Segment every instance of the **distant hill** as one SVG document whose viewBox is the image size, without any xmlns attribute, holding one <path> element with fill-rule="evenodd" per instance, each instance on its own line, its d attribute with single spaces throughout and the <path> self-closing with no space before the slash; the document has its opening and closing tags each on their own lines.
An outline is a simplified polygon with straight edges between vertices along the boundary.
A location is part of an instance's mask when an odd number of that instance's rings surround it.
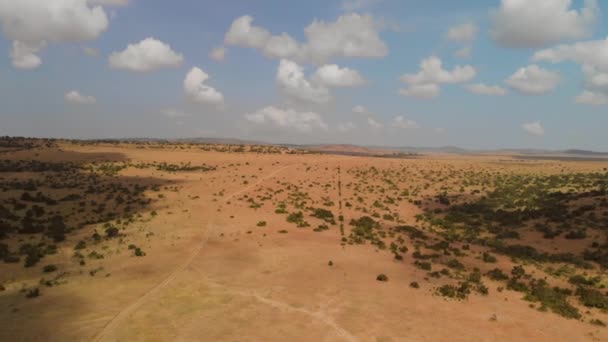
<svg viewBox="0 0 608 342">
<path fill-rule="evenodd" d="M 599 159 L 608 158 L 608 152 L 602 152 L 579 149 L 553 150 L 516 148 L 512 149 L 507 148 L 503 149 L 466 149 L 456 146 L 425 147 L 403 146 L 365 146 L 350 144 L 301 144 L 273 143 L 265 141 L 252 140 L 233 138 L 215 138 L 203 137 L 181 138 L 151 138 L 134 137 L 128 138 L 88 139 L 77 139 L 75 140 L 106 142 L 116 143 L 121 141 L 126 142 L 168 142 L 202 144 L 241 145 L 272 145 L 323 153 L 345 154 L 352 155 L 374 155 L 379 156 L 384 155 L 434 153 L 463 154 L 497 154 L 504 155 L 537 156 L 553 157 L 557 156 L 574 158 L 593 157 Z"/>
<path fill-rule="evenodd" d="M 571 149 L 563 151 L 564 154 L 575 155 L 594 156 L 608 156 L 608 152 L 598 152 L 585 150 Z"/>
<path fill-rule="evenodd" d="M 380 152 L 377 150 L 368 148 L 355 145 L 341 144 L 335 144 L 333 145 L 316 145 L 304 146 L 304 148 L 309 150 L 318 152 L 335 153 L 345 153 L 366 154 L 377 154 Z"/>
</svg>

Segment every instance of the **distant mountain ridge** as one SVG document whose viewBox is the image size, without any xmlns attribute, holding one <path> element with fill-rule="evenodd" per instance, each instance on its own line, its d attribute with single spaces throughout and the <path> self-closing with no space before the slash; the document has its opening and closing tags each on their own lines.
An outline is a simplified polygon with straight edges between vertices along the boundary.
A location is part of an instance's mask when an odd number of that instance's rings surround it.
<svg viewBox="0 0 608 342">
<path fill-rule="evenodd" d="M 460 154 L 495 154 L 537 156 L 571 156 L 608 158 L 608 152 L 603 152 L 580 149 L 552 150 L 540 149 L 511 148 L 495 149 L 467 149 L 456 146 L 424 147 L 404 146 L 381 146 L 375 145 L 335 144 L 303 144 L 275 143 L 264 141 L 233 138 L 219 138 L 203 137 L 181 138 L 156 138 L 133 137 L 127 138 L 85 139 L 66 139 L 71 140 L 106 142 L 166 142 L 204 144 L 249 145 L 270 145 L 309 150 L 328 153 L 329 152 L 337 152 L 359 154 L 368 154 L 372 155 L 382 154 L 405 153 L 437 153 Z"/>
</svg>

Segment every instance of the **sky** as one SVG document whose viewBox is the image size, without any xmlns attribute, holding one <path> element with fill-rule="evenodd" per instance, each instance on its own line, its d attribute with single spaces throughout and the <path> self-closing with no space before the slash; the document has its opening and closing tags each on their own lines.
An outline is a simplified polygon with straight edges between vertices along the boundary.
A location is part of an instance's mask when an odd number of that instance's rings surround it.
<svg viewBox="0 0 608 342">
<path fill-rule="evenodd" d="M 0 0 L 0 135 L 69 138 L 184 138 L 201 137 L 234 138 L 280 143 L 315 144 L 339 143 L 384 146 L 456 146 L 473 149 L 520 148 L 559 149 L 577 148 L 608 152 L 608 25 L 606 1 L 591 0 L 469 0 L 465 1 L 415 0 L 204 1 L 200 0 Z"/>
</svg>

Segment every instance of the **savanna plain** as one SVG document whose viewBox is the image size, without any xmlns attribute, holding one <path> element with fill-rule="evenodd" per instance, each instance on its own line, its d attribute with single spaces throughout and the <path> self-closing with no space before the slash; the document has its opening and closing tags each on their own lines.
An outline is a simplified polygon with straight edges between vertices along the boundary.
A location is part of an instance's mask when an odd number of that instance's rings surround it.
<svg viewBox="0 0 608 342">
<path fill-rule="evenodd" d="M 75 141 L 14 138 L 1 138 L 0 143 L 0 341 L 608 341 L 608 176 L 608 161 L 524 159 L 509 155 L 464 155 L 448 154 L 361 156 L 337 155 L 271 145 L 234 145 L 161 142 Z"/>
</svg>

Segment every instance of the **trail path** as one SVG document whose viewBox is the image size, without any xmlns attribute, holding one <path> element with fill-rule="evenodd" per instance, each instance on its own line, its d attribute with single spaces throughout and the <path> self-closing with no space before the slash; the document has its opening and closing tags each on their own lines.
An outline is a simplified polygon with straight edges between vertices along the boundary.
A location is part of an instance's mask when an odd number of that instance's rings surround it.
<svg viewBox="0 0 608 342">
<path fill-rule="evenodd" d="M 116 314 L 93 339 L 93 341 L 100 341 L 112 334 L 120 324 L 140 307 L 176 278 L 178 274 L 188 268 L 199 254 L 201 250 L 207 242 L 209 238 L 209 232 L 210 224 L 209 224 L 201 239 L 199 244 L 192 250 L 188 258 L 163 280 L 152 287 L 142 294 L 139 298 Z M 230 194 L 222 199 L 224 202 L 236 196 L 257 186 L 267 180 L 274 177 L 286 169 L 296 164 L 293 164 L 282 167 L 259 179 L 255 182 L 246 186 L 239 190 Z"/>
</svg>

